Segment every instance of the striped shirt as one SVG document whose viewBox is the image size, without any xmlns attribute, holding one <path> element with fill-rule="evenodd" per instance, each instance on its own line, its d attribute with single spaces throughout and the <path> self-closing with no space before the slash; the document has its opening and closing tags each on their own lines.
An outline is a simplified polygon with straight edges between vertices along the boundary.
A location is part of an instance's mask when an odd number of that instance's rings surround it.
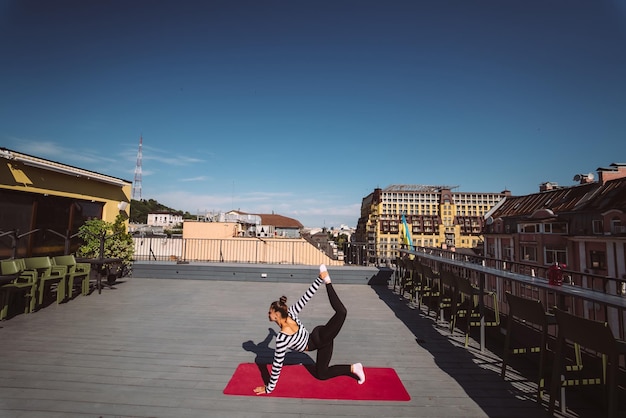
<svg viewBox="0 0 626 418">
<path fill-rule="evenodd" d="M 276 346 L 270 379 L 269 383 L 266 387 L 266 393 L 270 393 L 275 389 L 284 361 L 287 349 L 289 349 L 300 352 L 304 352 L 308 344 L 309 334 L 299 319 L 298 315 L 305 305 L 313 296 L 324 281 L 318 277 L 300 299 L 288 309 L 288 315 L 298 324 L 298 331 L 292 335 L 288 335 L 281 332 L 276 336 Z"/>
</svg>

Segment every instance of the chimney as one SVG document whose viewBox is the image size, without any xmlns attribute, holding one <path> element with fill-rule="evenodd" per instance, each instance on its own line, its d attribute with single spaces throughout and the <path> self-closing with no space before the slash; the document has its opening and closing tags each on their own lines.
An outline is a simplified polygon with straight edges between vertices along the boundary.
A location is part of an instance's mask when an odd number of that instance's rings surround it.
<svg viewBox="0 0 626 418">
<path fill-rule="evenodd" d="M 558 188 L 558 184 L 553 182 L 545 182 L 540 185 L 539 191 L 542 192 L 549 191 Z"/>
<path fill-rule="evenodd" d="M 626 163 L 613 163 L 608 167 L 599 167 L 597 170 L 599 177 L 599 183 L 603 184 L 608 181 L 612 180 L 626 177 Z"/>
</svg>

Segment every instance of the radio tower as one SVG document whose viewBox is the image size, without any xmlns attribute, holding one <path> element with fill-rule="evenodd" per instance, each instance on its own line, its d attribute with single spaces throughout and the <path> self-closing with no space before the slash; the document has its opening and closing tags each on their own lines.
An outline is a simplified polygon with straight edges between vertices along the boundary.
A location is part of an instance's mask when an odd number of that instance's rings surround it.
<svg viewBox="0 0 626 418">
<path fill-rule="evenodd" d="M 141 200 L 142 196 L 141 192 L 142 188 L 142 136 L 140 136 L 140 140 L 139 145 L 135 170 L 134 176 L 134 180 L 132 190 L 132 199 L 137 200 Z"/>
</svg>

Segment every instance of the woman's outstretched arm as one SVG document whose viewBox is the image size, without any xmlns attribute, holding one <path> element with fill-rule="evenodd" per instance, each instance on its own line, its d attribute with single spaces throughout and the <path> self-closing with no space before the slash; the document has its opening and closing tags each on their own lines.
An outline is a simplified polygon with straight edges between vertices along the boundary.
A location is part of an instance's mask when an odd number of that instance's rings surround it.
<svg viewBox="0 0 626 418">
<path fill-rule="evenodd" d="M 278 381 L 283 365 L 287 349 L 286 335 L 280 333 L 276 340 L 276 347 L 271 371 L 270 380 L 267 386 L 255 389 L 256 394 L 270 393 L 274 390 Z"/>
<path fill-rule="evenodd" d="M 304 307 L 308 301 L 312 298 L 323 282 L 323 280 L 318 277 L 296 303 L 289 308 L 289 311 L 293 314 L 297 316 Z"/>
</svg>

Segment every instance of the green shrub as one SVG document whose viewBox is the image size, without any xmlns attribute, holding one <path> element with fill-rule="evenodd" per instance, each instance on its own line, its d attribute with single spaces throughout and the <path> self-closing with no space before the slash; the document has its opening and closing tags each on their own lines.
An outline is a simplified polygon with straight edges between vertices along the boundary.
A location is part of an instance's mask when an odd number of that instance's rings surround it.
<svg viewBox="0 0 626 418">
<path fill-rule="evenodd" d="M 129 266 L 132 262 L 134 255 L 134 244 L 131 235 L 127 232 L 122 215 L 118 215 L 114 223 L 107 222 L 100 219 L 95 219 L 87 221 L 79 228 L 78 236 L 85 242 L 79 248 L 77 252 L 77 257 L 94 258 L 100 258 L 102 238 L 104 240 L 104 250 L 102 256 L 104 258 L 120 258 L 125 266 Z"/>
</svg>

